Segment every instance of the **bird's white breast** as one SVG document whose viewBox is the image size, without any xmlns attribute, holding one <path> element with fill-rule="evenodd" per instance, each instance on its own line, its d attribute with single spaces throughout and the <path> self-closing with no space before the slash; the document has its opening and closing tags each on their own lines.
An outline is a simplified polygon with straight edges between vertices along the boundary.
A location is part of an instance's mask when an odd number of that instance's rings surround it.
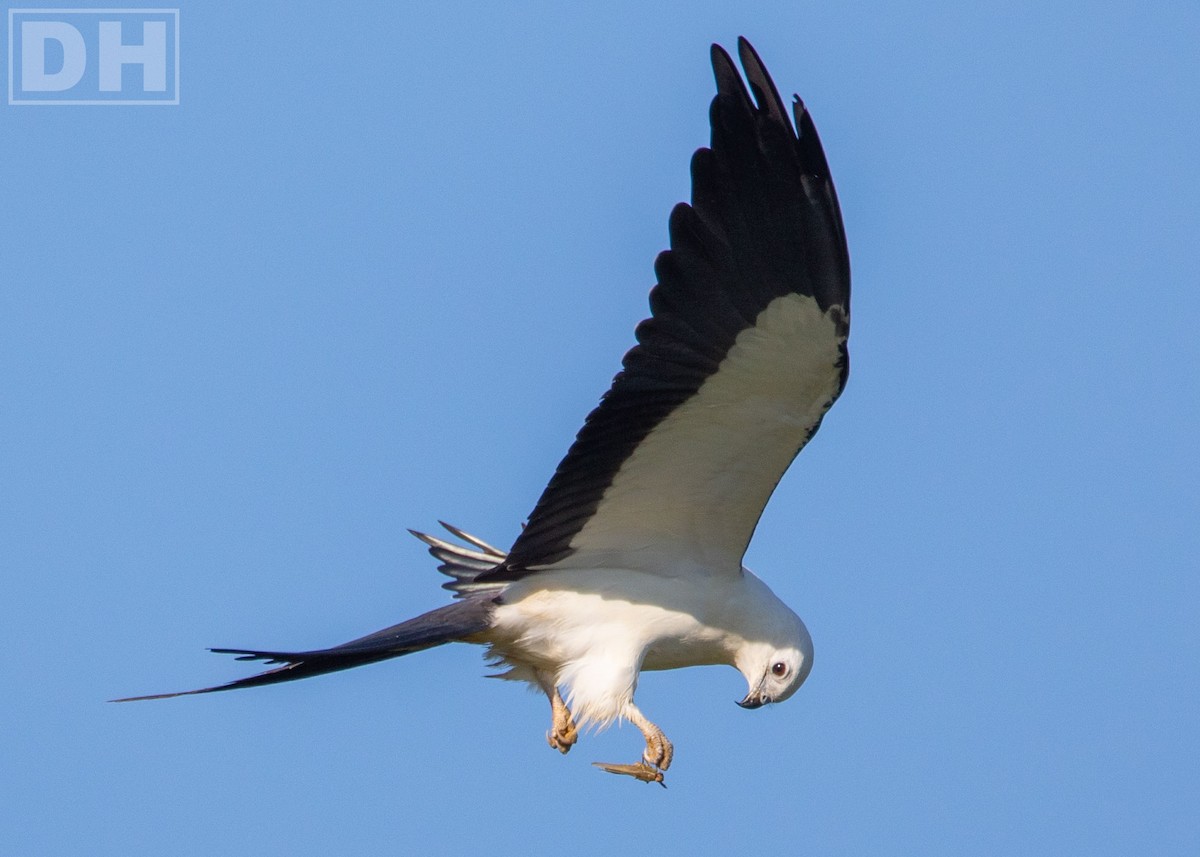
<svg viewBox="0 0 1200 857">
<path fill-rule="evenodd" d="M 563 688 L 578 721 L 605 725 L 622 716 L 624 707 L 632 701 L 640 671 L 712 664 L 733 664 L 738 649 L 747 640 L 746 616 L 763 616 L 765 606 L 746 603 L 766 597 L 778 603 L 762 583 L 748 575 L 709 578 L 699 587 L 693 577 L 670 577 L 616 568 L 538 573 L 528 583 L 518 582 L 505 592 L 485 639 L 493 655 L 513 668 L 503 677 L 537 683 L 537 672 L 550 676 L 556 686 Z"/>
</svg>

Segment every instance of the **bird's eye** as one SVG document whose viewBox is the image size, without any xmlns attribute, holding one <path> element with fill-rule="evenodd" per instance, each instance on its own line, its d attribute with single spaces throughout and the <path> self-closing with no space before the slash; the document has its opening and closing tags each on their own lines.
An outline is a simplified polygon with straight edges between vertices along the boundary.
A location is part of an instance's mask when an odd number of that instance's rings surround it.
<svg viewBox="0 0 1200 857">
<path fill-rule="evenodd" d="M 771 667 L 771 671 L 774 676 L 778 678 L 782 678 L 787 674 L 788 668 L 786 664 L 782 662 L 777 662 Z"/>
</svg>

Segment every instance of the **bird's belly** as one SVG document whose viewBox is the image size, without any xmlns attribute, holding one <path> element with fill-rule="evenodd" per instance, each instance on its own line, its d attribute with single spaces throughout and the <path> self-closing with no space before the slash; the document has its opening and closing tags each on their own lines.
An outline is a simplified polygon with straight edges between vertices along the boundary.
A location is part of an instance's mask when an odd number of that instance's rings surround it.
<svg viewBox="0 0 1200 857">
<path fill-rule="evenodd" d="M 510 591 L 495 612 L 493 628 L 487 633 L 494 652 L 512 662 L 522 662 L 553 673 L 567 663 L 597 659 L 628 659 L 635 668 L 658 670 L 713 663 L 728 663 L 725 631 L 706 624 L 702 619 L 712 612 L 706 604 L 697 602 L 695 585 L 682 585 L 664 578 L 636 573 L 616 575 L 608 573 L 605 589 L 581 587 L 584 575 L 570 580 L 570 587 L 541 586 L 536 589 Z"/>
</svg>

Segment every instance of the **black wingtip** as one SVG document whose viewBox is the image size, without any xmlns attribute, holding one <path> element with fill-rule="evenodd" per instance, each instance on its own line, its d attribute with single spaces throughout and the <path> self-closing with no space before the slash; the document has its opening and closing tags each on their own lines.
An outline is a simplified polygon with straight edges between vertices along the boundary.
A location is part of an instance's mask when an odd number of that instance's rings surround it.
<svg viewBox="0 0 1200 857">
<path fill-rule="evenodd" d="M 831 173 L 826 156 L 813 120 L 802 99 L 796 94 L 793 104 L 793 111 L 797 136 L 802 157 L 807 169 L 813 173 L 831 182 Z"/>
<path fill-rule="evenodd" d="M 784 104 L 774 83 L 757 52 L 745 37 L 739 36 L 738 41 L 739 57 L 759 109 L 767 112 L 772 119 L 786 126 L 791 126 Z"/>
<path fill-rule="evenodd" d="M 745 72 L 745 80 L 730 56 L 718 43 L 711 46 L 711 58 L 718 91 L 718 99 L 736 99 L 736 103 L 748 112 L 766 116 L 793 135 L 799 130 L 799 122 L 794 126 L 776 86 L 757 52 L 745 37 L 739 36 L 737 42 L 739 59 Z"/>
<path fill-rule="evenodd" d="M 773 81 L 758 53 L 744 36 L 739 36 L 737 42 L 739 55 L 755 104 L 750 103 L 751 97 L 727 52 L 717 44 L 712 45 L 712 57 L 719 93 L 740 92 L 743 103 L 748 107 L 766 113 L 795 136 L 799 143 L 805 168 L 823 178 L 829 179 L 830 170 L 814 124 L 805 103 L 798 94 L 793 96 L 791 119 Z"/>
<path fill-rule="evenodd" d="M 732 59 L 721 45 L 713 43 L 710 50 L 711 61 L 717 86 L 718 93 L 736 93 L 740 91 L 745 98 L 745 92 L 740 76 Z"/>
</svg>

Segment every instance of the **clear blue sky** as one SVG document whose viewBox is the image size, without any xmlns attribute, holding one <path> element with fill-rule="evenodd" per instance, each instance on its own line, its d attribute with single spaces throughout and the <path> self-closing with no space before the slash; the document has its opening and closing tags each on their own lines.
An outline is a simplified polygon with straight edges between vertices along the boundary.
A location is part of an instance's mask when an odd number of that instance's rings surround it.
<svg viewBox="0 0 1200 857">
<path fill-rule="evenodd" d="M 0 107 L 0 721 L 0 853 L 18 855 L 217 855 L 651 853 L 1194 855 L 1200 845 L 1200 470 L 1195 431 L 1200 418 L 1200 8 L 1194 3 L 831 3 L 379 4 L 187 3 L 182 7 L 180 107 Z M 111 696 L 184 689 L 247 674 L 204 646 L 320 647 L 368 632 L 442 603 L 441 576 L 405 527 L 432 528 L 441 517 L 506 546 L 633 339 L 673 204 L 689 195 L 688 157 L 707 140 L 708 44 L 752 39 L 783 91 L 804 96 L 823 136 L 843 203 L 855 279 L 850 386 L 772 500 L 747 560 L 808 621 L 818 652 L 812 678 L 788 704 L 752 713 L 734 706 L 745 686 L 734 670 L 714 668 L 645 676 L 638 701 L 677 744 L 667 791 L 596 772 L 588 762 L 633 759 L 640 739 L 628 726 L 584 741 L 565 759 L 545 746 L 546 701 L 484 678 L 478 651 L 464 645 L 293 685 L 136 705 L 105 705 Z"/>
</svg>

